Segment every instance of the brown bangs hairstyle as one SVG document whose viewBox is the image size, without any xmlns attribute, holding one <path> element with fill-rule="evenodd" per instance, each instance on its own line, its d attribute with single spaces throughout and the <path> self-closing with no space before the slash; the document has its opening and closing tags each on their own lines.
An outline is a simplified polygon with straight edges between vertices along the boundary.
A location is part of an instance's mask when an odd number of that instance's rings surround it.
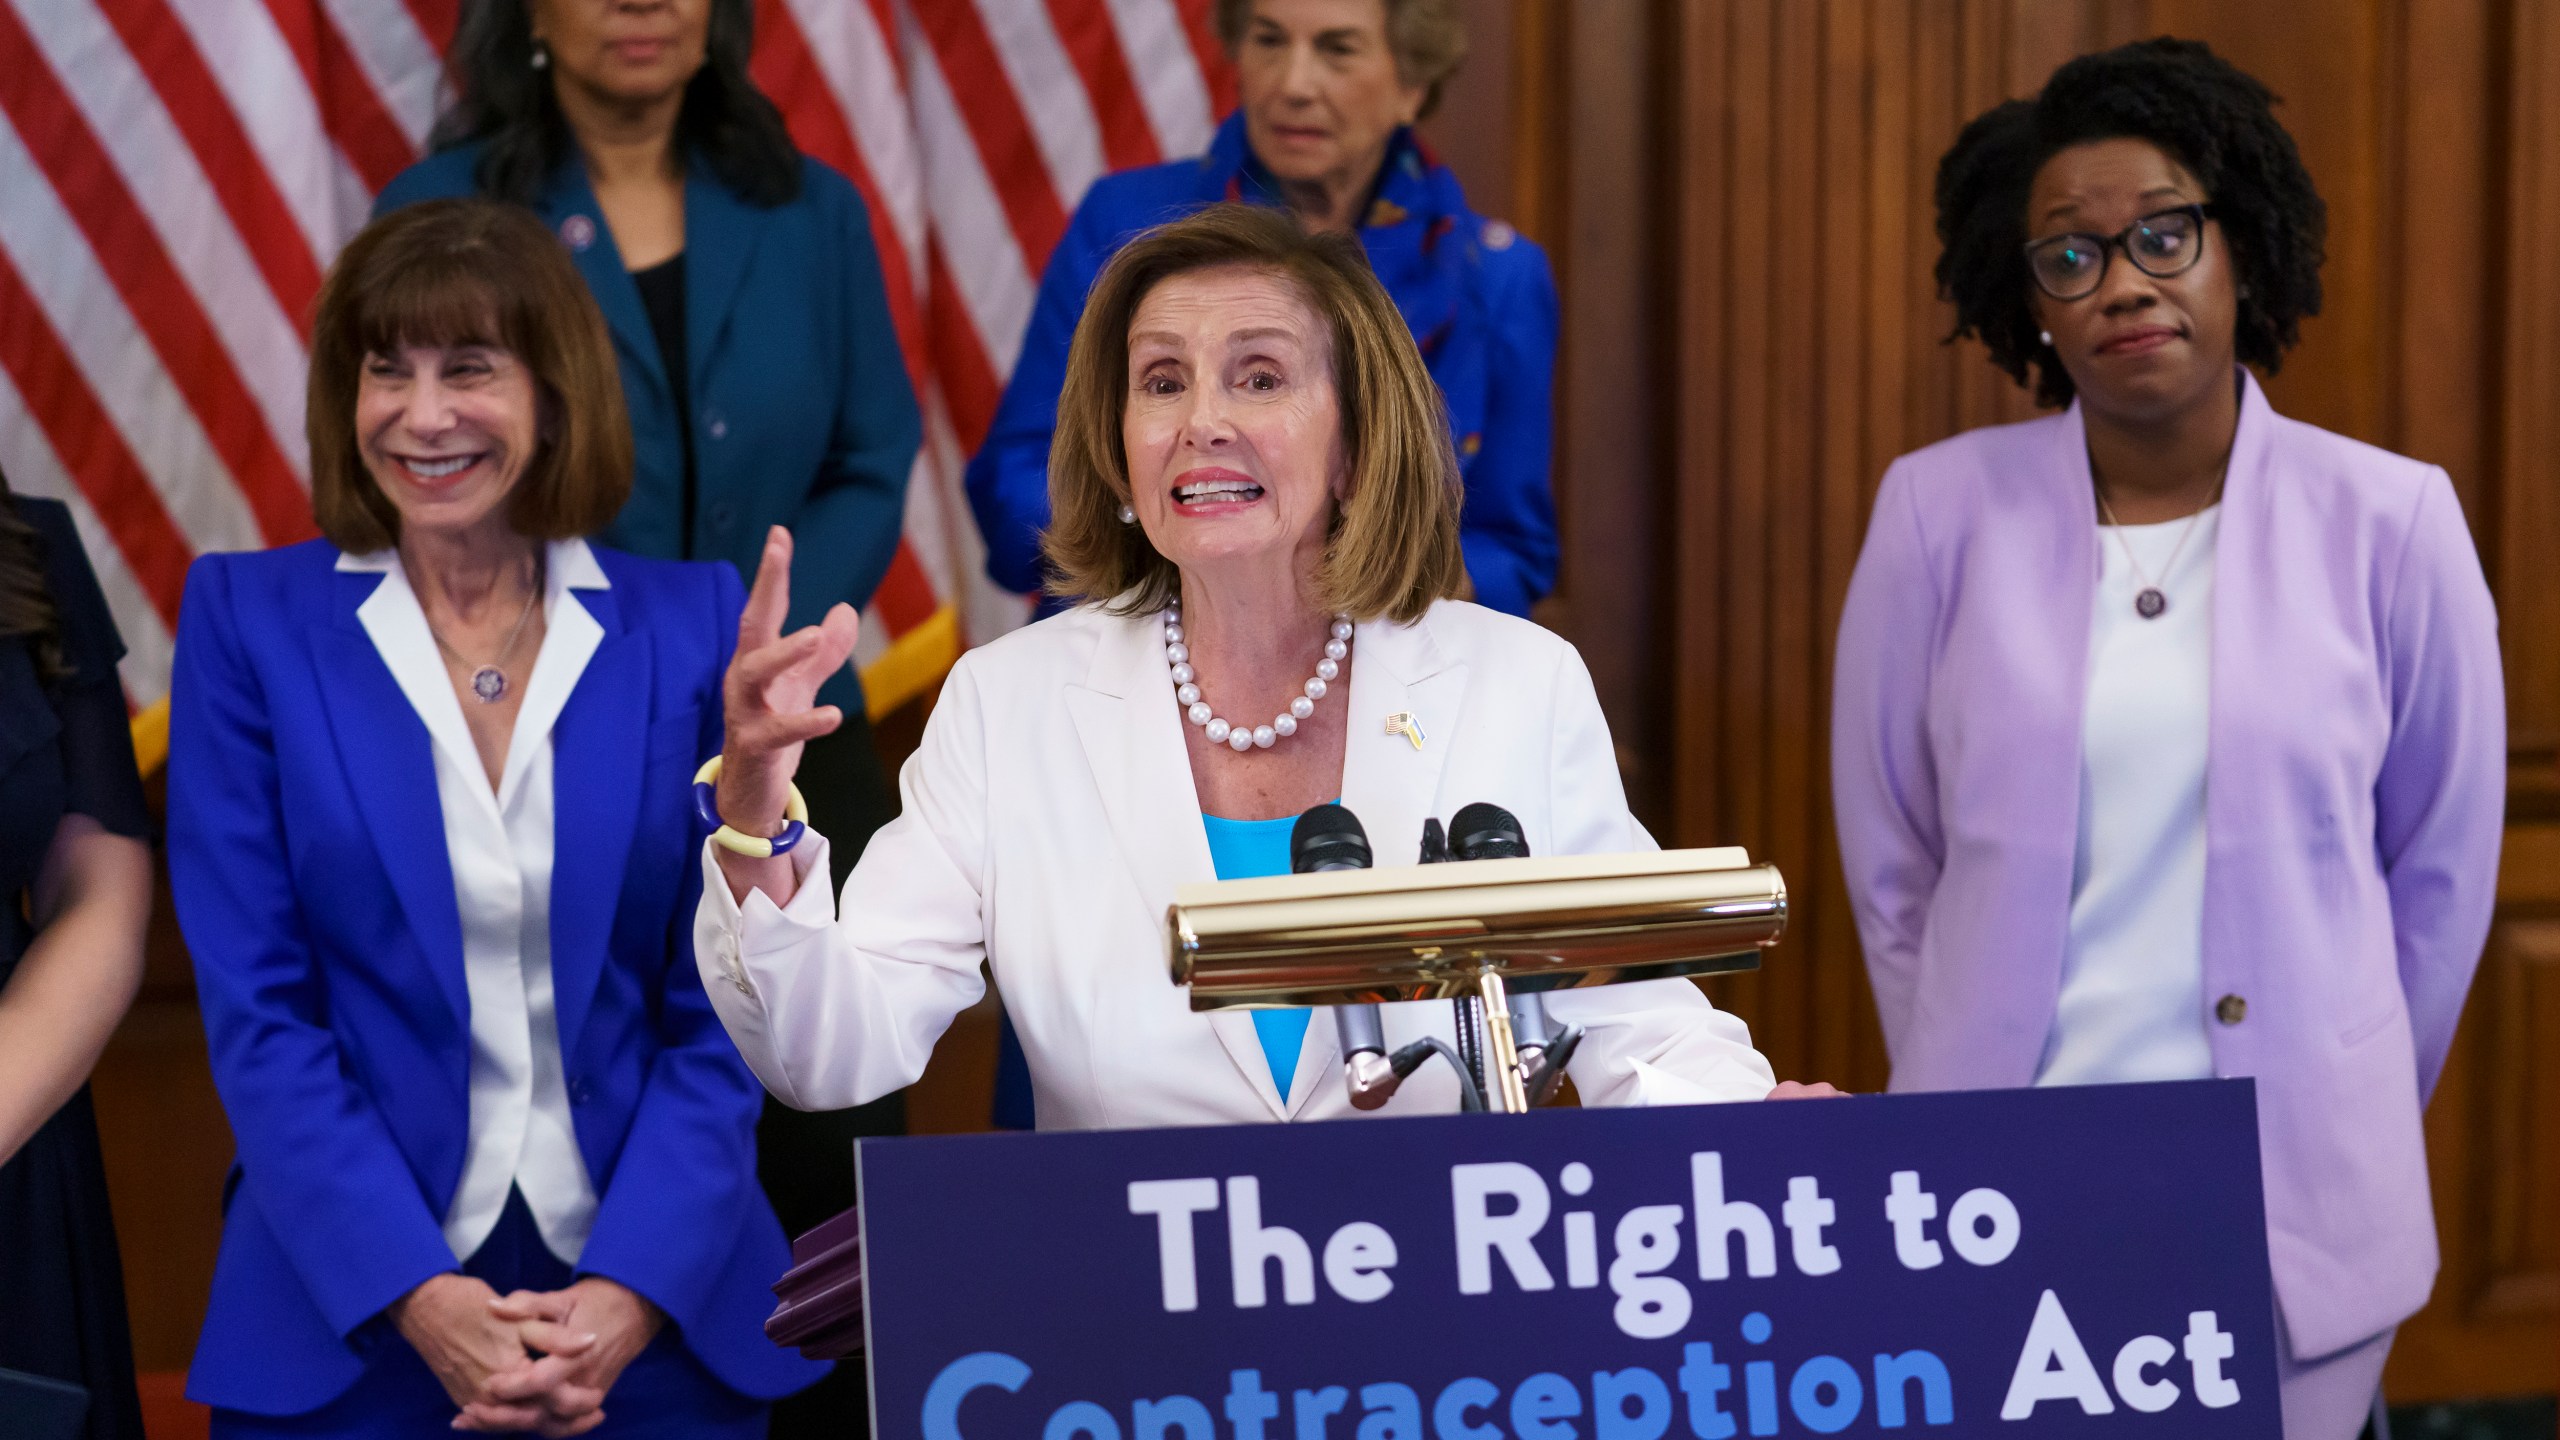
<svg viewBox="0 0 2560 1440">
<path fill-rule="evenodd" d="M 620 510 L 632 486 L 633 445 L 608 328 L 564 245 L 529 210 L 482 199 L 446 199 L 410 206 L 374 221 L 355 237 L 332 266 L 318 299 L 307 391 L 306 417 L 315 518 L 322 534 L 345 553 L 370 553 L 396 545 L 399 514 L 363 462 L 354 411 L 367 358 L 412 346 L 487 346 L 507 351 L 532 372 L 538 395 L 541 443 L 508 501 L 508 523 L 524 537 L 545 541 L 582 537 L 603 527 Z"/>
<path fill-rule="evenodd" d="M 1294 287 L 1330 330 L 1332 376 L 1349 473 L 1348 498 L 1336 511 L 1315 582 L 1322 605 L 1360 619 L 1416 620 L 1436 600 L 1468 593 L 1458 534 L 1461 486 L 1443 400 L 1395 305 L 1375 277 L 1357 240 L 1346 234 L 1310 234 L 1280 209 L 1222 203 L 1140 235 L 1112 259 L 1090 292 L 1071 345 L 1048 470 L 1052 522 L 1041 538 L 1051 594 L 1103 601 L 1112 614 L 1138 614 L 1162 608 L 1179 597 L 1179 572 L 1119 510 L 1131 497 L 1122 426 L 1130 392 L 1128 334 L 1143 298 L 1168 277 L 1236 266 L 1281 277 Z"/>
</svg>

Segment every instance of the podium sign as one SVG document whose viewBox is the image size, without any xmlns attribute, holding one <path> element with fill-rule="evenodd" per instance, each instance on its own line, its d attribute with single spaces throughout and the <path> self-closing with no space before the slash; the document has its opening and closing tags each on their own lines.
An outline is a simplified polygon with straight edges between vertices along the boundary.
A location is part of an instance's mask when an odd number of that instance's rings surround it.
<svg viewBox="0 0 2560 1440">
<path fill-rule="evenodd" d="M 2279 1437 L 2272 1311 L 2252 1085 L 2217 1081 L 1801 1102 L 1077 1134 L 864 1140 L 859 1148 L 875 1434 L 887 1440 L 1615 1440 L 1874 1434 Z"/>
</svg>

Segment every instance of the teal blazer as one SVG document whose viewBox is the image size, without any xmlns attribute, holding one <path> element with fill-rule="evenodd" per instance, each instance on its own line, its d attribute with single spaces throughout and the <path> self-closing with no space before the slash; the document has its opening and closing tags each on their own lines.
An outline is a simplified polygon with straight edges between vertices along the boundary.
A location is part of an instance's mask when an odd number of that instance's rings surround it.
<svg viewBox="0 0 2560 1440">
<path fill-rule="evenodd" d="M 691 167 L 685 187 L 685 340 L 689 406 L 672 395 L 653 329 L 580 164 L 562 165 L 534 208 L 569 247 L 610 328 L 633 430 L 636 467 L 631 499 L 598 541 L 651 558 L 724 559 L 751 580 L 769 525 L 784 524 L 795 534 L 790 627 L 815 622 L 836 601 L 865 606 L 889 569 L 901 532 L 907 483 L 920 442 L 921 419 L 889 311 L 865 205 L 841 173 L 804 156 L 801 193 L 782 205 L 759 209 L 721 185 L 704 164 Z M 377 216 L 419 201 L 475 194 L 480 145 L 469 143 L 427 157 L 394 178 L 375 202 Z M 691 426 L 698 481 L 691 558 L 682 549 L 682 426 Z M 859 679 L 849 668 L 820 697 L 859 713 Z"/>
</svg>

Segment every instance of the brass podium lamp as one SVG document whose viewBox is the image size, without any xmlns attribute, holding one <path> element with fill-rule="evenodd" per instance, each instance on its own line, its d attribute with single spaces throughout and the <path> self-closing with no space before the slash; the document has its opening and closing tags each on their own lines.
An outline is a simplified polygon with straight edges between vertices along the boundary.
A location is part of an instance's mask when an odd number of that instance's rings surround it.
<svg viewBox="0 0 2560 1440">
<path fill-rule="evenodd" d="M 1604 855 L 1487 860 L 1466 864 L 1334 871 L 1183 886 L 1166 916 L 1172 981 L 1189 987 L 1193 1010 L 1381 1003 L 1480 996 L 1483 1004 L 1489 1108 L 1515 1113 L 1529 1109 L 1528 1087 L 1509 1017 L 1510 991 L 1541 991 L 1752 969 L 1785 927 L 1787 894 L 1780 874 L 1737 847 Z M 1357 1098 L 1365 1081 L 1355 1068 L 1345 1075 Z"/>
</svg>

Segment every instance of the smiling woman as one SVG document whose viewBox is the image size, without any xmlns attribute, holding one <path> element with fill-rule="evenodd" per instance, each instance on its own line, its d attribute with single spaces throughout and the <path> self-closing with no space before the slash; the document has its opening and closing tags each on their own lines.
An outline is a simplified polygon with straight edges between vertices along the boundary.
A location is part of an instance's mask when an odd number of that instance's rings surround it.
<svg viewBox="0 0 2560 1440">
<path fill-rule="evenodd" d="M 482 200 L 417 205 L 371 224 L 341 254 L 319 296 L 307 409 L 321 540 L 262 553 L 203 556 L 189 575 L 171 693 L 170 874 L 239 1161 L 190 1396 L 213 1406 L 216 1436 L 399 1436 L 440 1430 L 762 1437 L 768 1403 L 821 1375 L 758 1333 L 764 1286 L 787 1264 L 780 1227 L 755 1182 L 755 1086 L 713 1021 L 678 937 L 691 900 L 683 782 L 718 739 L 717 676 L 735 636 L 741 586 L 725 565 L 642 560 L 587 543 L 629 493 L 632 450 L 605 325 L 562 244 L 530 212 Z"/>
<path fill-rule="evenodd" d="M 477 194 L 524 205 L 567 244 L 576 273 L 602 312 L 632 438 L 628 498 L 597 533 L 610 545 L 640 556 L 729 561 L 744 583 L 770 525 L 788 525 L 806 542 L 798 552 L 799 620 L 814 620 L 837 602 L 867 606 L 898 553 L 907 483 L 923 434 L 865 205 L 848 178 L 796 149 L 780 113 L 754 83 L 756 0 L 476 0 L 463 6 L 448 55 L 454 102 L 437 121 L 430 154 L 390 182 L 375 202 L 378 215 L 433 198 Z M 893 1095 L 860 1113 L 809 1115 L 768 1106 L 757 1145 L 768 1198 L 796 1234 L 852 1205 L 854 1174 L 844 1158 L 856 1137 L 904 1130 L 903 1102 Z M 802 781 L 813 817 L 837 837 L 845 861 L 898 803 L 868 728 L 872 697 L 850 664 L 826 688 L 846 722 L 810 747 Z M 866 1409 L 856 1366 L 776 1410 L 775 1440 L 856 1433 Z"/>
<path fill-rule="evenodd" d="M 449 201 L 422 207 L 413 219 L 371 226 L 344 251 L 322 300 L 313 342 L 307 425 L 313 461 L 313 504 L 321 531 L 343 550 L 364 554 L 400 543 L 407 500 L 432 530 L 460 532 L 492 519 L 529 542 L 583 537 L 613 518 L 629 491 L 633 451 L 623 401 L 600 313 L 547 230 L 528 213 L 499 205 Z M 499 264 L 510 253 L 559 258 L 552 264 Z"/>
</svg>

